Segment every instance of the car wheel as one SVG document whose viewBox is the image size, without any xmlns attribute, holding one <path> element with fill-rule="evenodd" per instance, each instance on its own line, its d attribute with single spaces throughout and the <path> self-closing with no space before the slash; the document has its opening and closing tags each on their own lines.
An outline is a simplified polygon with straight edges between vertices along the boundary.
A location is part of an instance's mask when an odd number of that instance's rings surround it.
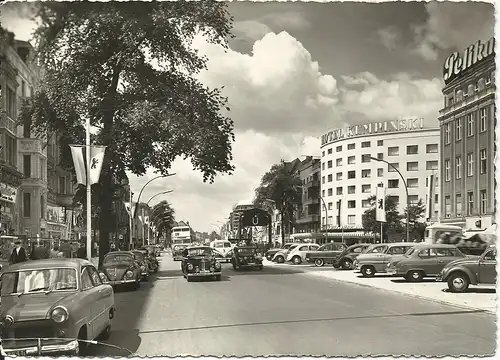
<svg viewBox="0 0 500 360">
<path fill-rule="evenodd" d="M 279 256 L 276 258 L 276 262 L 279 263 L 284 263 L 285 261 L 284 257 L 283 256 Z"/>
<path fill-rule="evenodd" d="M 80 330 L 78 334 L 78 340 L 79 354 L 80 356 L 84 356 L 88 354 L 89 352 L 89 344 L 90 344 L 87 340 L 87 331 L 85 326 L 83 326 Z"/>
<path fill-rule="evenodd" d="M 302 262 L 301 258 L 298 256 L 294 256 L 292 259 L 293 264 L 298 265 L 300 265 Z"/>
<path fill-rule="evenodd" d="M 361 268 L 361 272 L 364 277 L 373 277 L 375 274 L 375 268 L 372 266 L 364 266 Z"/>
<path fill-rule="evenodd" d="M 342 269 L 344 270 L 348 270 L 352 269 L 353 265 L 353 263 L 352 261 L 348 259 L 344 259 L 341 264 Z"/>
<path fill-rule="evenodd" d="M 407 278 L 408 278 L 413 282 L 421 282 L 425 274 L 424 272 L 417 270 L 413 270 L 415 271 L 409 271 L 407 274 Z"/>
<path fill-rule="evenodd" d="M 456 293 L 460 293 L 464 292 L 468 289 L 470 282 L 470 280 L 466 274 L 462 273 L 453 273 L 448 280 L 448 287 L 451 292 Z"/>
<path fill-rule="evenodd" d="M 315 259 L 314 264 L 316 265 L 314 266 L 320 267 L 324 266 L 324 262 L 325 263 L 323 259 Z"/>
<path fill-rule="evenodd" d="M 235 271 L 237 268 L 236 264 L 234 263 L 232 263 L 232 266 Z"/>
</svg>

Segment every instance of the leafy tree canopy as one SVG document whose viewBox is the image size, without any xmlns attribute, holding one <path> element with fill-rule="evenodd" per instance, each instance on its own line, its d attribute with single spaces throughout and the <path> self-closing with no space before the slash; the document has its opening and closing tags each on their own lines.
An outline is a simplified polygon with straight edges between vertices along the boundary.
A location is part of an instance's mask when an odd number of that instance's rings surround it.
<svg viewBox="0 0 500 360">
<path fill-rule="evenodd" d="M 401 231 L 402 229 L 401 223 L 402 215 L 399 214 L 398 209 L 398 204 L 391 196 L 386 196 L 385 200 L 386 212 L 386 222 L 383 227 L 384 231 L 384 234 L 387 234 L 387 230 L 396 231 Z M 376 196 L 372 195 L 367 199 L 370 203 L 371 207 L 364 212 L 362 216 L 362 224 L 365 231 L 369 231 L 376 234 L 380 234 L 380 222 L 376 221 Z"/>
<path fill-rule="evenodd" d="M 175 211 L 168 202 L 168 201 L 164 200 L 154 206 L 150 214 L 150 221 L 157 226 L 157 228 L 160 234 L 164 232 L 169 232 L 172 227 L 175 220 Z"/>
</svg>

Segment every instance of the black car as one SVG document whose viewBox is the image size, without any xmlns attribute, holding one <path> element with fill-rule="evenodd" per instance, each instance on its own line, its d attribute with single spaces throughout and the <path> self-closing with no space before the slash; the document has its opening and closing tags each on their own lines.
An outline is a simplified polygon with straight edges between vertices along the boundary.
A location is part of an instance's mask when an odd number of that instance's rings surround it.
<svg viewBox="0 0 500 360">
<path fill-rule="evenodd" d="M 241 246 L 237 246 L 233 248 L 233 255 L 231 259 L 231 262 L 234 269 L 251 268 L 257 268 L 261 271 L 263 269 L 262 258 L 257 251 L 257 247 L 253 245 L 243 245 Z"/>
<path fill-rule="evenodd" d="M 149 267 L 147 259 L 145 255 L 142 251 L 138 250 L 131 250 L 134 256 L 136 261 L 139 263 L 141 274 L 141 279 L 144 281 L 148 281 L 149 277 Z"/>
<path fill-rule="evenodd" d="M 348 270 L 353 269 L 353 265 L 358 255 L 368 248 L 372 244 L 354 244 L 345 249 L 338 257 L 334 262 L 333 265 L 336 268 L 341 268 L 344 270 Z"/>
<path fill-rule="evenodd" d="M 222 272 L 220 263 L 216 258 L 215 254 L 212 248 L 208 246 L 192 246 L 183 250 L 181 264 L 181 268 L 183 275 L 187 280 L 188 282 L 195 278 L 211 278 L 220 282 Z"/>
</svg>

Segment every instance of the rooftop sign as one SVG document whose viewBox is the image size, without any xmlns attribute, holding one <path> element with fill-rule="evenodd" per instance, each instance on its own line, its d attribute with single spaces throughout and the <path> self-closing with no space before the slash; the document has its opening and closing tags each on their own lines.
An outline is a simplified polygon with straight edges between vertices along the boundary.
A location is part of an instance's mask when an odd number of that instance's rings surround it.
<svg viewBox="0 0 500 360">
<path fill-rule="evenodd" d="M 406 131 L 417 130 L 423 128 L 423 118 L 412 118 L 410 119 L 402 119 L 391 121 L 377 122 L 337 129 L 335 129 L 321 136 L 321 146 L 343 139 L 357 136 L 391 132 Z"/>
<path fill-rule="evenodd" d="M 465 49 L 462 56 L 457 52 L 452 53 L 445 61 L 443 69 L 443 76 L 445 84 L 447 84 L 463 72 L 477 63 L 493 54 L 494 54 L 495 42 L 495 38 L 493 37 L 485 43 L 478 41 Z"/>
</svg>

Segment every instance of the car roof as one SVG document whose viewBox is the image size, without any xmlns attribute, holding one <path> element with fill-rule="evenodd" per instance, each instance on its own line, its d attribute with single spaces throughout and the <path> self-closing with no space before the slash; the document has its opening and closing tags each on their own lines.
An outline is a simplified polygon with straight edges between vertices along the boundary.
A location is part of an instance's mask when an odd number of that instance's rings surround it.
<svg viewBox="0 0 500 360">
<path fill-rule="evenodd" d="M 4 272 L 8 272 L 21 270 L 26 269 L 31 269 L 35 270 L 40 269 L 54 268 L 67 267 L 74 267 L 76 268 L 88 265 L 93 265 L 91 262 L 85 259 L 75 258 L 59 258 L 55 259 L 49 259 L 31 260 L 15 264 L 10 265 L 5 268 Z"/>
<path fill-rule="evenodd" d="M 440 244 L 434 243 L 436 244 L 416 244 L 415 247 L 416 248 L 420 249 L 425 248 L 457 248 L 457 246 L 452 244 Z"/>
<path fill-rule="evenodd" d="M 123 251 L 113 251 L 109 252 L 104 256 L 113 255 L 128 255 L 133 256 L 133 255 L 132 251 L 127 251 L 121 250 Z"/>
<path fill-rule="evenodd" d="M 188 249 L 209 249 L 214 250 L 210 247 L 205 245 L 195 245 L 193 246 L 189 246 Z"/>
</svg>

